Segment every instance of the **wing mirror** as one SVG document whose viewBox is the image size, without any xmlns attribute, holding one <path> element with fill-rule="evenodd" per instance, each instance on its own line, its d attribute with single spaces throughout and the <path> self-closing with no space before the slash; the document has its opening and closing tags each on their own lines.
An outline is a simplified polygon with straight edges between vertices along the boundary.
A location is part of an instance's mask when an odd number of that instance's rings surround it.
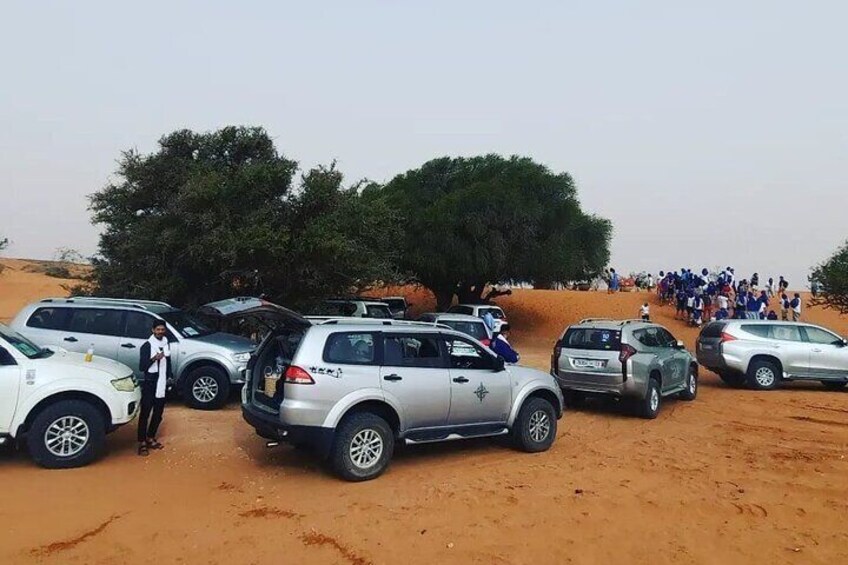
<svg viewBox="0 0 848 565">
<path fill-rule="evenodd" d="M 495 357 L 494 366 L 494 372 L 500 372 L 505 370 L 505 362 L 503 358 L 499 357 Z"/>
<path fill-rule="evenodd" d="M 681 340 L 677 340 L 675 345 L 674 347 L 681 350 L 685 349 L 685 345 L 683 341 Z"/>
</svg>

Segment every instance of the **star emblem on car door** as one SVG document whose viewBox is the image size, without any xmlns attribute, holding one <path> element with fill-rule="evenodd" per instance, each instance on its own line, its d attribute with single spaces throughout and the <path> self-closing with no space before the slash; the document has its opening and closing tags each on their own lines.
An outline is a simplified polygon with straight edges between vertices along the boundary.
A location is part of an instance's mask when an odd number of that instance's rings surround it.
<svg viewBox="0 0 848 565">
<path fill-rule="evenodd" d="M 478 398 L 481 403 L 482 403 L 485 397 L 489 392 L 484 386 L 482 382 L 481 382 L 477 389 L 473 392 Z"/>
</svg>

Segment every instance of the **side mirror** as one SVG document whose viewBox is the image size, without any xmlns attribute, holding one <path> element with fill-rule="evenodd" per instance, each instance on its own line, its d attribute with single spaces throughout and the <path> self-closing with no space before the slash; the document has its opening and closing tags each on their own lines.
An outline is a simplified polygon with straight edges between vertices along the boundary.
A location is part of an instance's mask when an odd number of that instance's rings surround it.
<svg viewBox="0 0 848 565">
<path fill-rule="evenodd" d="M 496 357 L 495 359 L 494 366 L 494 372 L 501 372 L 505 370 L 505 363 L 504 359 L 500 357 Z"/>
<path fill-rule="evenodd" d="M 685 345 L 683 341 L 678 339 L 675 345 L 675 348 L 680 350 L 685 349 Z"/>
</svg>

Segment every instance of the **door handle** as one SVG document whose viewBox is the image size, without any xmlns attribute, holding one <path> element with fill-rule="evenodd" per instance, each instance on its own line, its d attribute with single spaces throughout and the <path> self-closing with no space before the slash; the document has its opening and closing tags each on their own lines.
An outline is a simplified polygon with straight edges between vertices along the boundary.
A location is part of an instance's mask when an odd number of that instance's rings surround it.
<svg viewBox="0 0 848 565">
<path fill-rule="evenodd" d="M 64 341 L 71 342 L 77 342 L 78 340 L 78 339 L 72 336 L 64 338 Z"/>
<path fill-rule="evenodd" d="M 383 379 L 387 381 L 398 381 L 402 380 L 402 376 L 395 374 L 390 374 L 383 377 Z"/>
<path fill-rule="evenodd" d="M 120 347 L 125 348 L 132 349 L 136 347 L 134 344 L 130 343 L 125 343 L 120 345 L 122 346 Z"/>
<path fill-rule="evenodd" d="M 468 383 L 469 381 L 469 379 L 464 377 L 465 376 L 461 376 L 453 379 L 453 382 L 460 383 Z"/>
<path fill-rule="evenodd" d="M 812 349 L 812 352 L 819 353 L 823 351 L 821 349 L 815 348 L 816 349 Z"/>
</svg>

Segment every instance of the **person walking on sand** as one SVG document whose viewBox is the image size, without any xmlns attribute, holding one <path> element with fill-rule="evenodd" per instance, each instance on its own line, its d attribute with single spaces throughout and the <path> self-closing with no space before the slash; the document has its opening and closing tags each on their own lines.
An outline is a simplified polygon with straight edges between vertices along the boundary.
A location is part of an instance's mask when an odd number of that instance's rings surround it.
<svg viewBox="0 0 848 565">
<path fill-rule="evenodd" d="M 137 438 L 138 442 L 138 454 L 142 456 L 149 456 L 149 449 L 162 449 L 163 445 L 157 440 L 157 432 L 163 418 L 167 383 L 171 375 L 170 349 L 164 321 L 155 320 L 152 329 L 152 335 L 140 348 L 139 368 L 143 375 L 141 406 L 139 417 Z"/>
<path fill-rule="evenodd" d="M 799 293 L 795 293 L 793 298 L 790 303 L 791 311 L 791 317 L 792 321 L 800 321 L 801 317 L 801 308 L 802 308 L 800 295 Z"/>
<path fill-rule="evenodd" d="M 610 273 L 608 289 L 608 293 L 613 293 L 619 290 L 620 281 L 619 276 L 616 272 L 614 268 L 610 268 Z"/>
<path fill-rule="evenodd" d="M 641 306 L 640 311 L 641 319 L 646 322 L 650 322 L 650 309 L 649 304 L 646 302 Z"/>
<path fill-rule="evenodd" d="M 790 301 L 785 293 L 783 293 L 780 300 L 781 316 L 781 320 L 786 321 L 788 320 L 789 316 Z"/>
</svg>

